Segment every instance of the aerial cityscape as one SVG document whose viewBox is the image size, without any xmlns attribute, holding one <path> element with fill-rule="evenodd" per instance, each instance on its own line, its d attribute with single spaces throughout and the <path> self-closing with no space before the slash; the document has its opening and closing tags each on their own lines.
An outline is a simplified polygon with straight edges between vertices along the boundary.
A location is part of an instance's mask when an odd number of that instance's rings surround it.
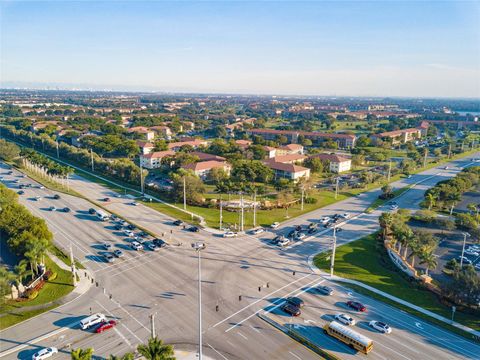
<svg viewBox="0 0 480 360">
<path fill-rule="evenodd" d="M 0 359 L 247 360 L 360 360 L 423 360 L 480 359 L 480 26 L 480 1 L 348 1 L 214 2 L 192 1 L 81 1 L 77 2 L 5 1 L 0 2 L 0 256 Z"/>
</svg>

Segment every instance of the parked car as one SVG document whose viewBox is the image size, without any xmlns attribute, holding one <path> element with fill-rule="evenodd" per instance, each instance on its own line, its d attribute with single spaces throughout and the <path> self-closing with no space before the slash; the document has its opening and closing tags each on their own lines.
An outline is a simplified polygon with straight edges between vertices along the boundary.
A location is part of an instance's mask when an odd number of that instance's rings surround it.
<svg viewBox="0 0 480 360">
<path fill-rule="evenodd" d="M 314 227 L 310 228 L 309 228 L 307 232 L 309 234 L 313 234 L 318 231 L 318 228 Z"/>
<path fill-rule="evenodd" d="M 286 300 L 287 302 L 300 308 L 302 308 L 304 306 L 304 302 L 301 298 L 297 297 L 288 297 Z"/>
<path fill-rule="evenodd" d="M 115 325 L 116 327 L 116 321 L 112 320 L 107 321 L 109 322 L 103 322 L 96 328 L 95 332 L 97 333 L 101 333 L 106 330 L 113 328 Z"/>
<path fill-rule="evenodd" d="M 228 231 L 224 233 L 223 236 L 224 238 L 237 237 L 237 233 L 232 231 Z"/>
<path fill-rule="evenodd" d="M 287 238 L 282 238 L 278 243 L 279 246 L 284 247 L 289 245 L 290 244 L 290 240 Z"/>
<path fill-rule="evenodd" d="M 302 313 L 301 312 L 300 308 L 292 304 L 287 302 L 282 308 L 283 311 L 293 316 L 298 316 Z"/>
<path fill-rule="evenodd" d="M 128 224 L 127 226 L 126 224 L 126 228 L 129 230 L 135 230 L 136 228 L 136 226 L 132 224 Z"/>
<path fill-rule="evenodd" d="M 141 231 L 138 235 L 142 237 L 144 237 L 144 238 L 149 236 L 149 234 L 143 231 Z"/>
<path fill-rule="evenodd" d="M 153 242 L 150 242 L 146 244 L 146 246 L 149 250 L 154 251 L 158 251 L 160 248 L 156 246 Z"/>
<path fill-rule="evenodd" d="M 92 208 L 91 207 L 88 211 L 89 214 L 95 214 L 96 212 L 96 210 Z"/>
<path fill-rule="evenodd" d="M 123 252 L 121 250 L 117 249 L 113 251 L 114 256 L 117 256 L 115 257 L 120 258 L 124 256 Z"/>
<path fill-rule="evenodd" d="M 342 313 L 335 315 L 335 319 L 341 323 L 348 326 L 352 326 L 356 324 L 356 322 L 350 315 Z"/>
<path fill-rule="evenodd" d="M 68 213 L 71 211 L 70 208 L 66 207 L 62 209 L 63 212 Z"/>
<path fill-rule="evenodd" d="M 108 250 L 113 246 L 109 243 L 105 242 L 104 242 L 100 245 L 105 249 Z"/>
<path fill-rule="evenodd" d="M 187 230 L 191 232 L 198 232 L 201 230 L 196 226 L 190 226 Z"/>
<path fill-rule="evenodd" d="M 393 210 L 397 210 L 399 208 L 398 205 L 394 204 L 392 205 L 390 205 L 390 209 Z"/>
<path fill-rule="evenodd" d="M 153 240 L 153 242 L 157 247 L 161 248 L 166 247 L 167 243 L 164 240 L 156 238 L 156 239 Z"/>
<path fill-rule="evenodd" d="M 37 196 L 33 199 L 36 201 L 40 201 L 41 199 L 41 197 L 39 196 Z"/>
<path fill-rule="evenodd" d="M 173 222 L 173 225 L 179 226 L 183 225 L 183 221 L 179 220 L 177 220 Z"/>
<path fill-rule="evenodd" d="M 137 206 L 140 204 L 137 202 L 131 202 L 130 204 L 133 206 Z"/>
<path fill-rule="evenodd" d="M 58 349 L 54 347 L 48 347 L 50 348 L 45 348 L 39 351 L 32 355 L 32 360 L 43 360 L 49 358 L 55 354 L 59 353 L 58 352 Z"/>
<path fill-rule="evenodd" d="M 265 230 L 265 229 L 261 227 L 257 227 L 259 228 L 256 228 L 252 230 L 251 229 L 251 234 L 254 235 L 260 234 L 264 232 Z"/>
<path fill-rule="evenodd" d="M 367 310 L 367 309 L 362 303 L 355 301 L 348 301 L 347 304 L 347 306 L 357 311 L 362 312 L 366 312 Z"/>
<path fill-rule="evenodd" d="M 315 289 L 319 292 L 323 294 L 328 295 L 328 296 L 333 295 L 334 291 L 333 288 L 332 288 L 328 286 L 319 286 Z"/>
<path fill-rule="evenodd" d="M 126 236 L 130 237 L 134 237 L 134 233 L 132 231 L 128 230 L 124 230 L 123 232 Z"/>
<path fill-rule="evenodd" d="M 22 190 L 21 190 L 16 193 L 20 195 L 22 195 L 26 193 Z"/>
<path fill-rule="evenodd" d="M 325 224 L 329 222 L 330 220 L 331 222 L 331 218 L 327 216 L 323 216 L 325 217 L 320 218 L 320 223 Z"/>
<path fill-rule="evenodd" d="M 298 232 L 296 236 L 296 237 L 297 240 L 301 240 L 305 238 L 306 236 L 306 234 L 302 232 Z"/>
<path fill-rule="evenodd" d="M 123 227 L 121 226 L 123 225 L 117 224 L 114 226 L 115 230 L 122 230 Z"/>
<path fill-rule="evenodd" d="M 142 246 L 139 242 L 135 241 L 134 240 L 131 244 L 131 248 L 137 251 L 142 250 L 143 247 Z"/>
<path fill-rule="evenodd" d="M 51 206 L 47 209 L 50 211 L 56 211 L 56 207 L 52 206 Z"/>
<path fill-rule="evenodd" d="M 350 214 L 348 213 L 342 213 L 344 214 L 340 214 L 340 217 L 344 219 L 348 219 L 350 216 Z"/>
<path fill-rule="evenodd" d="M 391 327 L 384 323 L 379 321 L 377 321 L 373 320 L 369 322 L 369 326 L 380 332 L 388 334 L 390 334 L 392 331 Z"/>
<path fill-rule="evenodd" d="M 480 256 L 480 253 L 472 249 L 467 249 L 466 251 L 465 249 L 465 254 L 472 256 Z"/>
<path fill-rule="evenodd" d="M 57 200 L 61 198 L 59 194 L 55 194 L 54 196 L 53 194 L 53 199 L 56 199 Z"/>
<path fill-rule="evenodd" d="M 296 236 L 297 235 L 297 231 L 295 230 L 293 230 L 289 232 L 287 236 L 289 237 L 287 238 L 292 238 Z"/>
<path fill-rule="evenodd" d="M 275 222 L 271 224 L 270 227 L 274 229 L 278 227 L 280 224 L 279 222 Z"/>
<path fill-rule="evenodd" d="M 111 254 L 110 253 L 106 253 L 103 255 L 105 259 L 108 263 L 113 263 L 115 261 L 115 257 Z"/>
<path fill-rule="evenodd" d="M 109 202 L 111 199 L 108 197 L 106 197 L 102 200 L 105 202 Z"/>
<path fill-rule="evenodd" d="M 463 259 L 463 264 L 468 264 L 468 265 L 472 264 L 472 261 L 468 258 L 464 256 Z M 457 260 L 460 263 L 462 260 L 462 256 L 459 256 Z"/>
</svg>

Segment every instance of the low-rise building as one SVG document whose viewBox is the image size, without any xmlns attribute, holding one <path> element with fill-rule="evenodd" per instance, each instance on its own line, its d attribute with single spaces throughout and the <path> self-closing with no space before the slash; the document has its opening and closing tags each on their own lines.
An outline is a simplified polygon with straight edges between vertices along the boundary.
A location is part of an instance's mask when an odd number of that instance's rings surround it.
<svg viewBox="0 0 480 360">
<path fill-rule="evenodd" d="M 141 126 L 136 126 L 138 127 L 133 127 L 129 129 L 128 130 L 129 133 L 134 133 L 141 134 L 144 139 L 148 141 L 153 140 L 155 136 L 154 132 L 151 130 L 145 127 Z"/>
<path fill-rule="evenodd" d="M 168 149 L 171 150 L 177 151 L 178 150 L 183 146 L 187 145 L 191 146 L 195 149 L 201 146 L 205 146 L 209 143 L 205 140 L 198 139 L 194 139 L 194 140 L 183 141 L 179 142 L 173 142 L 168 144 Z"/>
<path fill-rule="evenodd" d="M 421 138 L 422 134 L 422 130 L 418 128 L 408 128 L 410 129 L 405 129 L 386 132 L 375 134 L 371 136 L 372 140 L 378 140 L 376 139 L 385 140 L 389 140 L 393 143 L 391 145 L 402 144 Z"/>
<path fill-rule="evenodd" d="M 136 143 L 139 147 L 142 154 L 145 155 L 151 153 L 155 147 L 154 144 L 146 141 L 137 140 Z"/>
<path fill-rule="evenodd" d="M 203 179 L 207 178 L 209 174 L 212 169 L 219 168 L 223 170 L 229 175 L 231 170 L 231 165 L 223 161 L 210 160 L 208 161 L 203 161 L 195 163 L 188 164 L 181 167 L 187 170 L 191 170 L 198 176 Z"/>
<path fill-rule="evenodd" d="M 299 154 L 289 154 L 287 155 L 278 155 L 265 161 L 266 162 L 274 162 L 290 164 L 303 163 L 307 156 Z"/>
<path fill-rule="evenodd" d="M 223 162 L 221 161 L 226 161 L 226 158 L 212 154 L 201 152 L 196 151 L 189 153 L 192 155 L 198 157 L 200 161 L 209 161 L 213 160 Z"/>
<path fill-rule="evenodd" d="M 322 144 L 325 141 L 332 141 L 336 142 L 339 148 L 352 148 L 355 146 L 356 136 L 351 134 L 331 133 L 310 132 L 294 130 L 285 130 L 263 129 L 249 129 L 245 132 L 252 136 L 256 135 L 261 137 L 265 140 L 271 140 L 275 141 L 279 136 L 285 136 L 290 143 L 298 143 L 298 138 L 301 134 L 307 139 L 311 140 L 313 145 L 317 146 Z"/>
<path fill-rule="evenodd" d="M 275 179 L 284 178 L 296 182 L 303 178 L 309 179 L 310 175 L 310 169 L 297 165 L 287 163 L 271 162 L 266 162 L 265 164 L 274 171 Z"/>
<path fill-rule="evenodd" d="M 302 145 L 298 144 L 288 144 L 277 148 L 276 155 L 281 155 L 304 154 L 304 148 Z"/>
<path fill-rule="evenodd" d="M 276 154 L 277 148 L 269 146 L 264 146 L 263 148 L 266 152 L 266 157 L 268 158 L 272 158 L 276 156 Z"/>
<path fill-rule="evenodd" d="M 235 140 L 235 142 L 240 148 L 244 150 L 248 148 L 253 142 L 249 140 Z"/>
<path fill-rule="evenodd" d="M 153 169 L 161 167 L 162 163 L 162 159 L 168 156 L 174 156 L 176 152 L 169 150 L 166 151 L 154 152 L 145 155 L 141 155 L 140 158 L 140 162 L 142 166 L 148 169 Z"/>
<path fill-rule="evenodd" d="M 154 126 L 149 128 L 154 131 L 158 134 L 159 138 L 160 137 L 164 139 L 171 139 L 172 135 L 172 133 L 171 129 L 167 126 L 163 126 L 159 125 L 160 126 Z"/>
<path fill-rule="evenodd" d="M 329 163 L 329 168 L 330 172 L 336 173 L 340 173 L 352 170 L 351 169 L 351 159 L 347 157 L 341 155 L 333 154 L 316 154 L 309 157 L 312 158 L 317 158 L 321 160 Z"/>
</svg>

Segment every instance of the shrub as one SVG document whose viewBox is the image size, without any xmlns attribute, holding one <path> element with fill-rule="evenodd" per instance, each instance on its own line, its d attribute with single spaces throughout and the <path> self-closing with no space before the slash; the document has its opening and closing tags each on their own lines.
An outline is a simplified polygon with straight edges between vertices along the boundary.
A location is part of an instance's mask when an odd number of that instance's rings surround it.
<svg viewBox="0 0 480 360">
<path fill-rule="evenodd" d="M 305 197 L 304 202 L 307 204 L 316 204 L 318 200 L 316 198 L 312 197 Z"/>
<path fill-rule="evenodd" d="M 417 211 L 416 211 L 413 217 L 415 220 L 429 223 L 433 222 L 435 220 L 436 216 L 435 212 L 434 212 L 430 210 L 419 210 Z"/>
<path fill-rule="evenodd" d="M 28 292 L 27 297 L 30 301 L 31 300 L 35 299 L 38 295 L 38 291 L 34 290 L 33 291 L 29 292 L 31 291 Z"/>
</svg>

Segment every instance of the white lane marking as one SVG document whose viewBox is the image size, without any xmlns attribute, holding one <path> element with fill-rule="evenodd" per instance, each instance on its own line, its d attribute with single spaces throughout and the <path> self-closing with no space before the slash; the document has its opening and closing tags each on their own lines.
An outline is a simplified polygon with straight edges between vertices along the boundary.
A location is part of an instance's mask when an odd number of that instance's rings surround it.
<svg viewBox="0 0 480 360">
<path fill-rule="evenodd" d="M 141 323 L 132 315 L 122 307 L 119 303 L 114 301 L 114 303 L 118 305 L 120 309 L 127 313 L 128 317 L 129 316 L 143 327 L 148 331 L 151 331 L 147 328 Z M 124 327 L 140 341 L 142 341 L 138 336 L 133 333 L 130 329 L 123 324 Z M 98 300 L 95 300 L 97 304 L 99 304 L 105 311 L 110 313 L 111 314 Z M 113 316 L 112 314 L 111 316 Z"/>
<path fill-rule="evenodd" d="M 290 354 L 296 358 L 300 360 L 302 360 L 300 357 L 293 353 L 294 352 L 289 351 Z"/>
<path fill-rule="evenodd" d="M 251 328 L 255 331 L 259 333 L 261 333 L 260 330 L 255 328 L 254 326 L 250 325 Z"/>
<path fill-rule="evenodd" d="M 251 318 L 264 309 L 261 308 L 255 312 L 234 325 L 233 325 L 224 332 L 228 332 L 234 328 L 240 325 L 244 322 Z M 277 300 L 279 303 L 271 309 L 265 312 L 269 313 L 285 303 L 284 298 L 298 291 L 298 289 L 295 289 L 286 295 L 281 298 L 281 299 Z M 295 295 L 296 296 L 297 296 L 307 291 L 312 288 L 309 285 L 319 280 L 317 279 L 313 279 L 315 280 L 311 281 L 305 285 L 303 285 L 308 287 Z M 326 280 L 324 279 L 317 283 L 315 286 L 320 284 Z"/>
<path fill-rule="evenodd" d="M 219 355 L 224 359 L 227 360 L 229 359 L 226 357 L 218 351 L 211 345 L 208 342 L 207 345 Z"/>
<path fill-rule="evenodd" d="M 266 299 L 267 298 L 289 286 L 310 276 L 315 275 L 312 273 L 310 273 L 296 280 L 291 282 L 276 290 L 257 300 L 234 313 L 212 326 L 212 328 L 213 328 L 217 326 L 231 318 L 239 313 L 261 301 Z"/>
<path fill-rule="evenodd" d="M 377 344 L 388 349 L 392 352 L 408 360 L 412 360 L 411 358 L 407 357 L 391 348 L 385 345 L 384 344 L 377 341 L 374 343 Z"/>
<path fill-rule="evenodd" d="M 245 340 L 249 340 L 248 339 L 246 336 L 239 332 L 237 332 L 237 334 L 244 338 Z"/>
</svg>

